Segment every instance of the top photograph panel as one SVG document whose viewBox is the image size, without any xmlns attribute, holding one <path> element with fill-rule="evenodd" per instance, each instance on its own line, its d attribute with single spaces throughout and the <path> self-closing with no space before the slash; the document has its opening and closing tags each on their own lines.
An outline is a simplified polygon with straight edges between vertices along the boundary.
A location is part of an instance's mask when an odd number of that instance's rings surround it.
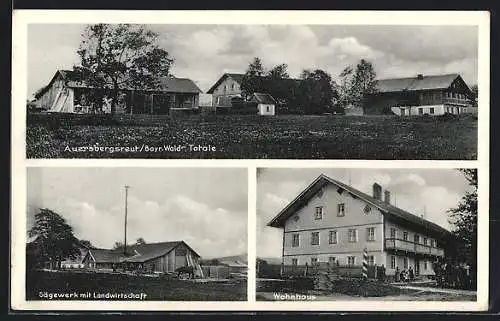
<svg viewBox="0 0 500 321">
<path fill-rule="evenodd" d="M 477 160 L 478 153 L 478 26 L 470 25 L 387 25 L 239 24 L 50 24 L 30 23 L 27 29 L 26 158 L 148 158 L 171 159 L 348 159 L 413 160 Z"/>
</svg>

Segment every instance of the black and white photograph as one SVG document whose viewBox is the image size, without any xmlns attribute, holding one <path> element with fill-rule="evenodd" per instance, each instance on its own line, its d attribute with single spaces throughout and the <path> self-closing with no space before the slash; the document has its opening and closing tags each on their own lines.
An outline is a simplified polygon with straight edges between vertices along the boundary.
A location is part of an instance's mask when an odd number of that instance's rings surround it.
<svg viewBox="0 0 500 321">
<path fill-rule="evenodd" d="M 247 301 L 247 170 L 226 168 L 114 168 L 76 167 L 64 168 L 34 167 L 28 169 L 26 265 L 26 300 L 54 300 L 201 301 Z M 219 182 L 217 190 L 213 188 L 214 182 Z"/>
<path fill-rule="evenodd" d="M 310 169 L 259 168 L 257 174 L 257 301 L 354 301 L 358 300 L 395 301 L 477 301 L 477 226 L 478 208 L 477 203 L 478 169 Z"/>
<path fill-rule="evenodd" d="M 478 151 L 478 25 L 429 25 L 211 24 L 121 24 L 33 23 L 27 26 L 26 158 L 33 158 L 286 159 L 476 160 Z"/>
</svg>

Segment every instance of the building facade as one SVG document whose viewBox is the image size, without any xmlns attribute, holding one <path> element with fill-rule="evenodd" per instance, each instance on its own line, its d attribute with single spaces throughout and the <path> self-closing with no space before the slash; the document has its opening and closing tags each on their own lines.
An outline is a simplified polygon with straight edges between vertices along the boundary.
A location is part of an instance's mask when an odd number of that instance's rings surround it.
<svg viewBox="0 0 500 321">
<path fill-rule="evenodd" d="M 363 109 L 365 114 L 394 114 L 402 116 L 442 115 L 446 113 L 455 114 L 473 113 L 473 108 L 471 103 L 473 95 L 470 89 L 460 75 L 456 74 L 449 74 L 445 75 L 418 75 L 415 77 L 404 78 L 382 79 L 377 81 L 377 92 L 365 98 Z"/>
<path fill-rule="evenodd" d="M 232 107 L 231 100 L 233 98 L 241 98 L 242 91 L 241 90 L 241 82 L 244 74 L 232 73 L 224 73 L 217 81 L 207 92 L 207 93 L 212 95 L 212 102 L 213 106 L 220 107 Z"/>
<path fill-rule="evenodd" d="M 449 238 L 450 232 L 429 221 L 398 208 L 390 203 L 390 191 L 385 191 L 382 198 L 382 188 L 376 182 L 373 186 L 373 195 L 370 196 L 331 178 L 321 175 L 293 201 L 270 222 L 269 226 L 283 229 L 283 242 L 282 263 L 286 265 L 309 265 L 321 262 L 329 262 L 344 266 L 362 266 L 364 248 L 368 253 L 368 264 L 373 265 L 385 265 L 387 275 L 394 275 L 396 268 L 400 270 L 412 267 L 417 275 L 433 275 L 432 263 L 437 259 L 444 256 L 443 243 Z"/>
<path fill-rule="evenodd" d="M 110 113 L 113 95 L 110 89 L 91 88 L 81 81 L 77 80 L 73 71 L 67 70 L 58 70 L 49 83 L 35 94 L 35 102 L 37 110 L 68 113 Z M 190 109 L 199 107 L 199 95 L 201 91 L 192 80 L 184 78 L 167 78 L 161 80 L 159 88 L 155 90 L 139 90 L 128 88 L 121 88 L 115 103 L 116 113 L 125 114 L 168 114 L 171 109 Z"/>
</svg>

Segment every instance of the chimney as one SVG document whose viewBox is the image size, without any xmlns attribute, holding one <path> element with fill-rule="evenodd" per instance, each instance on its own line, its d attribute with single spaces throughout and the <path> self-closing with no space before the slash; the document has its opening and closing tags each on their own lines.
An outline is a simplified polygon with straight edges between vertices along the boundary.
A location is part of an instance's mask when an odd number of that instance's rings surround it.
<svg viewBox="0 0 500 321">
<path fill-rule="evenodd" d="M 418 74 L 417 77 L 417 79 L 422 80 L 424 78 L 423 74 Z"/>
<path fill-rule="evenodd" d="M 391 195 L 390 191 L 386 190 L 384 192 L 384 202 L 388 204 L 390 204 L 390 195 Z"/>
<path fill-rule="evenodd" d="M 382 198 L 382 187 L 378 183 L 374 183 L 373 186 L 373 198 L 378 199 L 376 200 L 381 200 Z"/>
</svg>

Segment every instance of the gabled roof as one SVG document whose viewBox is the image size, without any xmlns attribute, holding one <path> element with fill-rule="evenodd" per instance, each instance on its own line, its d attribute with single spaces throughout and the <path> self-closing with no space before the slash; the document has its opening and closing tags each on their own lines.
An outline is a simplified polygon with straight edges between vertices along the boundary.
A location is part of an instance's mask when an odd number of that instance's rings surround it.
<svg viewBox="0 0 500 321">
<path fill-rule="evenodd" d="M 183 244 L 193 252 L 196 256 L 201 257 L 194 250 L 183 241 L 174 241 L 170 242 L 152 243 L 137 245 L 127 245 L 127 253 L 133 253 L 133 256 L 124 256 L 122 249 L 115 250 L 95 249 L 89 250 L 89 253 L 97 263 L 112 263 L 127 262 L 142 263 L 167 254 L 181 244 Z"/>
<path fill-rule="evenodd" d="M 255 102 L 259 104 L 276 104 L 276 100 L 269 94 L 265 93 L 254 93 L 250 101 Z"/>
<path fill-rule="evenodd" d="M 458 78 L 462 80 L 459 74 L 446 74 L 442 75 L 424 75 L 421 77 L 416 76 L 416 77 L 399 78 L 385 79 L 381 79 L 377 81 L 377 85 L 378 91 L 382 93 L 387 92 L 414 91 L 420 90 L 439 89 L 444 89 L 449 88 L 454 81 Z"/>
<path fill-rule="evenodd" d="M 452 234 L 449 231 L 438 225 L 406 211 L 393 205 L 377 199 L 350 186 L 322 174 L 317 178 L 289 204 L 275 217 L 268 223 L 268 226 L 275 227 L 283 227 L 287 219 L 293 215 L 296 211 L 302 207 L 322 188 L 326 185 L 331 184 L 335 185 L 345 190 L 377 208 L 385 215 L 390 218 L 402 221 L 425 229 L 434 233 L 435 234 L 448 237 Z"/>
<path fill-rule="evenodd" d="M 227 78 L 229 77 L 231 78 L 239 84 L 241 84 L 244 74 L 236 73 L 224 73 L 216 82 L 207 92 L 208 94 L 212 94 L 215 89 Z"/>
<path fill-rule="evenodd" d="M 202 91 L 193 81 L 187 78 L 167 77 L 160 79 L 160 85 L 157 91 L 168 93 L 201 93 Z M 46 92 L 52 85 L 52 84 L 57 78 L 59 76 L 65 81 L 67 86 L 71 88 L 91 88 L 85 82 L 77 79 L 74 71 L 70 70 L 58 70 L 53 77 L 49 83 L 49 84 L 37 91 L 34 98 L 38 98 Z M 127 87 L 123 87 L 122 90 L 131 90 L 134 88 Z"/>
</svg>

